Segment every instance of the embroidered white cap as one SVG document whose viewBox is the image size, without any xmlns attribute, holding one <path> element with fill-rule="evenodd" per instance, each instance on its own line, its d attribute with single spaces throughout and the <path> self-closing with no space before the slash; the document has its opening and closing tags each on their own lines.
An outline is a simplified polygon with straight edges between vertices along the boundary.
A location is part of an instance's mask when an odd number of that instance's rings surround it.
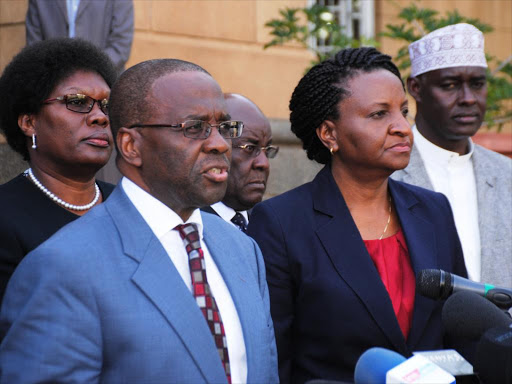
<svg viewBox="0 0 512 384">
<path fill-rule="evenodd" d="M 423 73 L 439 69 L 463 66 L 468 66 L 487 67 L 484 49 L 484 38 L 482 32 L 472 25 L 464 23 L 460 23 L 438 29 L 428 34 L 409 45 L 409 52 L 411 63 L 411 76 L 417 76 Z"/>
</svg>

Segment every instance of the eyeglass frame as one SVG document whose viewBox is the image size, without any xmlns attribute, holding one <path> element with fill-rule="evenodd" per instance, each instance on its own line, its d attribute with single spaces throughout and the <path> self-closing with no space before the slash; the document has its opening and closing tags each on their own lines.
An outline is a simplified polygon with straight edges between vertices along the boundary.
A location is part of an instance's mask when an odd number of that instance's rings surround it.
<svg viewBox="0 0 512 384">
<path fill-rule="evenodd" d="M 233 148 L 237 148 L 245 150 L 247 147 L 251 146 L 255 148 L 254 152 L 250 154 L 244 151 L 249 157 L 254 157 L 254 158 L 258 157 L 262 150 L 264 152 L 266 157 L 269 159 L 275 158 L 276 157 L 278 152 L 279 152 L 279 146 L 270 145 L 266 146 L 260 146 L 253 144 L 247 143 L 249 144 L 239 145 L 233 145 Z M 270 149 L 274 149 L 276 150 L 275 154 L 271 157 L 269 157 L 267 151 Z"/>
<path fill-rule="evenodd" d="M 75 94 L 68 94 L 54 98 L 47 99 L 43 101 L 43 104 L 48 104 L 55 101 L 64 101 L 67 109 L 73 112 L 86 114 L 91 112 L 97 102 L 101 111 L 108 117 L 108 108 L 109 100 L 105 98 L 106 99 L 99 100 L 95 99 L 90 96 L 83 94 L 77 93 Z M 77 96 L 87 98 L 94 100 L 90 106 L 88 111 L 77 111 L 69 108 L 68 103 L 68 96 Z M 106 105 L 101 103 L 106 101 Z"/>
<path fill-rule="evenodd" d="M 133 124 L 128 127 L 129 129 L 136 128 L 180 128 L 180 130 L 175 130 L 175 132 L 182 131 L 184 136 L 185 137 L 196 140 L 205 140 L 211 135 L 212 129 L 216 127 L 223 138 L 228 139 L 232 139 L 239 138 L 242 134 L 244 123 L 241 121 L 233 120 L 229 120 L 221 122 L 217 124 L 211 124 L 205 121 L 201 120 L 187 120 L 183 122 L 176 124 Z M 195 137 L 187 136 L 186 132 L 184 125 L 189 122 L 201 122 L 201 124 L 206 124 L 209 126 L 203 129 L 202 136 L 200 137 Z M 238 135 L 234 137 L 229 136 L 229 137 L 224 136 L 219 128 L 223 124 L 227 123 L 236 123 L 240 125 L 238 129 Z"/>
</svg>

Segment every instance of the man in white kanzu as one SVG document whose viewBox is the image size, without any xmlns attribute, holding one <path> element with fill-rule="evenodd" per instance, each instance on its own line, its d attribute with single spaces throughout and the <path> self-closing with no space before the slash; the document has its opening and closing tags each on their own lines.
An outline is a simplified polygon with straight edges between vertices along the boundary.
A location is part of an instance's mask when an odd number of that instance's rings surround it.
<svg viewBox="0 0 512 384">
<path fill-rule="evenodd" d="M 485 58 L 483 33 L 473 26 L 464 23 L 444 27 L 432 32 L 408 46 L 412 66 L 411 75 L 407 82 L 408 91 L 416 102 L 417 110 L 414 129 L 414 146 L 408 167 L 393 174 L 392 178 L 440 192 L 446 195 L 451 205 L 462 246 L 469 279 L 512 288 L 512 160 L 473 143 L 471 138 L 481 126 L 485 114 L 487 93 L 486 74 L 487 63 Z"/>
</svg>

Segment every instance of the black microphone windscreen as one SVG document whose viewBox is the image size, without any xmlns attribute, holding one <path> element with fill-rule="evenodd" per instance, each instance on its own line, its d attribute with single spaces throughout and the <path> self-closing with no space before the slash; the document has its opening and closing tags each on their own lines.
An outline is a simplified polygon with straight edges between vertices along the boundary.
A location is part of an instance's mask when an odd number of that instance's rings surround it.
<svg viewBox="0 0 512 384">
<path fill-rule="evenodd" d="M 441 270 L 435 269 L 426 269 L 420 271 L 416 279 L 416 287 L 420 294 L 426 297 L 434 299 L 439 299 L 441 296 Z"/>
<path fill-rule="evenodd" d="M 512 328 L 508 327 L 499 327 L 488 330 L 482 337 L 478 345 L 475 360 L 475 369 L 479 374 L 479 376 L 484 383 L 491 384 L 512 383 Z"/>
<path fill-rule="evenodd" d="M 496 327 L 505 327 L 512 324 L 512 320 L 501 310 L 489 301 L 473 292 L 462 291 L 454 294 L 449 297 L 443 307 L 442 312 L 442 322 L 448 334 L 460 338 L 472 340 L 479 340 L 487 330 Z"/>
</svg>

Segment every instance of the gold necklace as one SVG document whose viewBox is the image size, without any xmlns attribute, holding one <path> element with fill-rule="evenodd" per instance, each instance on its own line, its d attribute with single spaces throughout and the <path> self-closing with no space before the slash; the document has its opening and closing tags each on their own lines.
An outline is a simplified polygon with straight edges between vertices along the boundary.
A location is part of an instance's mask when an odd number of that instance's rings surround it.
<svg viewBox="0 0 512 384">
<path fill-rule="evenodd" d="M 379 240 L 381 240 L 385 234 L 390 223 L 391 217 L 391 197 L 389 197 L 389 214 L 388 219 L 386 225 L 382 234 L 379 238 Z"/>
</svg>

